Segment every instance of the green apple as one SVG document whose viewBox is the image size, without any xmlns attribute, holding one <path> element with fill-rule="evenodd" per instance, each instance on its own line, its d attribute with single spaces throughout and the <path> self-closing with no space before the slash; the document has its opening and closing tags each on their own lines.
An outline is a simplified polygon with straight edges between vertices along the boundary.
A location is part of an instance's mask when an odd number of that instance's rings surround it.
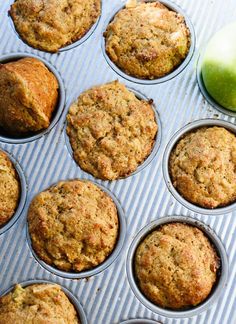
<svg viewBox="0 0 236 324">
<path fill-rule="evenodd" d="M 202 66 L 202 76 L 204 84 L 208 92 L 215 100 L 218 103 L 222 106 L 230 110 L 236 111 L 236 23 L 231 23 L 233 24 L 228 25 L 215 34 L 207 46 L 203 57 Z"/>
</svg>

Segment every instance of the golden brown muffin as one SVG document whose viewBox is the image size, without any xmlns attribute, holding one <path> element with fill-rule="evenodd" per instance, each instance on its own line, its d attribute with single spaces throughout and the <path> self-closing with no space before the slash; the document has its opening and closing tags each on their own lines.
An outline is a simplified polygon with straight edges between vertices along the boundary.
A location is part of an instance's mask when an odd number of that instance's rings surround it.
<svg viewBox="0 0 236 324">
<path fill-rule="evenodd" d="M 13 216 L 18 206 L 20 195 L 20 182 L 16 171 L 12 163 L 6 153 L 0 150 L 0 228 Z"/>
<path fill-rule="evenodd" d="M 112 21 L 108 26 L 104 34 L 106 45 L 105 44 L 106 51 L 111 60 L 121 69 L 126 73 L 132 76 L 142 79 L 155 79 L 165 76 L 179 66 L 186 57 L 189 51 L 190 45 L 190 33 L 188 28 L 182 15 L 171 10 L 166 7 L 158 1 L 146 3 L 137 3 L 137 1 L 132 1 L 126 5 L 126 7 L 118 12 Z"/>
<path fill-rule="evenodd" d="M 152 150 L 157 132 L 157 125 L 151 101 L 140 100 L 122 84 L 117 81 L 103 85 L 94 87 L 80 95 L 78 99 L 70 108 L 67 118 L 67 131 L 73 151 L 75 159 L 82 169 L 92 174 L 96 177 L 106 180 L 112 180 L 124 177 L 135 171 L 139 165 L 147 158 Z"/>
<path fill-rule="evenodd" d="M 4 64 L 0 64 L 0 90 L 1 94 L 0 99 L 0 127 L 9 134 L 14 135 L 22 135 L 26 133 L 39 131 L 47 128 L 50 124 L 51 117 L 57 103 L 58 95 L 58 82 L 56 78 L 40 60 L 31 57 Z"/>
<path fill-rule="evenodd" d="M 59 285 L 53 284 L 33 284 L 24 288 L 19 285 L 16 285 L 13 291 L 6 295 L 0 298 L 0 323 L 3 324 L 47 324 L 79 324 L 80 322 L 75 309 Z"/>
<path fill-rule="evenodd" d="M 47 0 L 16 0 L 12 6 L 11 5 L 10 13 L 16 28 L 23 40 L 33 47 L 50 52 L 56 52 L 61 48 L 74 42 L 82 38 L 96 21 L 99 16 L 100 16 L 101 8 L 100 0 Z"/>
<path fill-rule="evenodd" d="M 135 258 L 135 271 L 136 277 L 139 287 L 144 295 L 152 302 L 160 307 L 174 309 L 180 309 L 195 306 L 204 301 L 209 295 L 217 279 L 217 272 L 220 263 L 217 254 L 208 239 L 199 228 L 182 223 L 169 223 L 158 227 L 141 242 L 136 251 Z"/>
<path fill-rule="evenodd" d="M 75 180 L 70 181 L 61 182 L 36 196 L 30 206 L 28 216 L 29 230 L 33 248 L 37 254 L 43 261 L 64 271 L 77 272 L 93 268 L 102 263 L 111 253 L 116 245 L 119 229 L 119 224 L 116 206 L 110 197 L 98 187 L 89 181 Z"/>
<path fill-rule="evenodd" d="M 236 200 L 236 136 L 224 128 L 220 127 L 204 127 L 188 133 L 179 141 L 171 153 L 169 163 L 169 170 L 172 181 L 175 188 L 185 199 L 192 203 L 205 208 L 214 208 L 228 205 Z"/>
</svg>

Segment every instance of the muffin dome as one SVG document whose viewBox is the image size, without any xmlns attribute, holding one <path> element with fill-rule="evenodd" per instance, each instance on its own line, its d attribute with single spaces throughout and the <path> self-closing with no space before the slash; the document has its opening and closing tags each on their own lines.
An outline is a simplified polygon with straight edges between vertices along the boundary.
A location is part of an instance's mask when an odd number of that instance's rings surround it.
<svg viewBox="0 0 236 324">
<path fill-rule="evenodd" d="M 58 82 L 56 78 L 39 59 L 29 57 L 4 64 L 0 64 L 0 90 L 1 94 L 0 99 L 0 126 L 7 134 L 16 136 L 39 131 L 47 128 L 50 124 L 51 117 L 57 103 L 58 95 Z"/>
<path fill-rule="evenodd" d="M 144 79 L 156 79 L 164 76 L 168 74 L 178 67 L 186 57 L 189 51 L 190 45 L 190 33 L 183 16 L 169 9 L 158 1 L 154 2 L 140 3 L 136 1 L 131 1 L 125 8 L 118 12 L 112 21 L 108 26 L 104 34 L 105 40 L 105 46 L 106 52 L 112 61 L 122 70 L 126 73 L 137 78 Z"/>
<path fill-rule="evenodd" d="M 49 0 L 45 1 L 39 0 L 16 0 L 12 6 L 11 5 L 10 13 L 16 28 L 21 37 L 31 46 L 45 51 L 56 52 L 61 48 L 74 42 L 82 38 L 96 21 L 100 14 L 100 0 Z"/>
<path fill-rule="evenodd" d="M 119 224 L 116 206 L 110 197 L 98 187 L 94 184 L 88 181 L 76 180 L 61 182 L 36 196 L 33 200 L 30 206 L 28 216 L 29 231 L 31 238 L 33 248 L 39 257 L 48 264 L 65 271 L 76 272 L 91 269 L 102 263 L 108 257 L 115 247 L 119 231 Z"/>
<path fill-rule="evenodd" d="M 0 298 L 0 324 L 22 324 L 43 323 L 54 324 L 58 323 L 69 324 L 79 324 L 80 322 L 78 318 L 74 307 L 59 285 L 53 284 L 33 284 L 24 288 L 19 285 L 16 285 L 13 291 L 6 295 Z"/>
<path fill-rule="evenodd" d="M 136 251 L 135 256 L 135 274 L 138 285 L 143 294 L 152 302 L 160 307 L 174 309 L 183 309 L 195 306 L 204 301 L 209 295 L 217 279 L 217 270 L 219 267 L 219 261 L 215 250 L 206 236 L 198 228 L 182 223 L 176 223 L 164 224 L 154 230 L 141 242 Z"/>
<path fill-rule="evenodd" d="M 179 193 L 188 201 L 204 208 L 213 208 L 226 206 L 236 200 L 236 137 L 234 134 L 222 127 L 203 127 L 185 134 L 172 151 L 169 160 L 169 171 L 174 186 Z"/>
<path fill-rule="evenodd" d="M 76 161 L 82 169 L 94 175 L 95 177 L 106 180 L 112 180 L 124 177 L 135 171 L 139 165 L 147 158 L 152 150 L 155 140 L 157 132 L 157 125 L 154 112 L 152 106 L 152 101 L 147 101 L 138 99 L 133 92 L 129 91 L 125 86 L 117 81 L 103 85 L 94 87 L 80 95 L 78 99 L 70 108 L 67 118 L 67 131 Z"/>
</svg>

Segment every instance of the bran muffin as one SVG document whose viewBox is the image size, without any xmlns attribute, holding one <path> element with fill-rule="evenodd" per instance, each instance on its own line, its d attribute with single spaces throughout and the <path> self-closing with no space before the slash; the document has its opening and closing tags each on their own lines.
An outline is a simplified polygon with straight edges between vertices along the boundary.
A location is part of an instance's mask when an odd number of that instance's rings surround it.
<svg viewBox="0 0 236 324">
<path fill-rule="evenodd" d="M 208 239 L 201 230 L 190 225 L 176 222 L 165 224 L 156 228 L 141 242 L 136 251 L 134 264 L 136 277 L 139 287 L 143 294 L 152 302 L 160 307 L 174 309 L 183 309 L 195 306 L 204 301 L 209 295 L 217 279 L 217 273 L 220 263 L 215 250 Z"/>
<path fill-rule="evenodd" d="M 100 16 L 101 8 L 100 0 L 47 0 L 16 0 L 9 11 L 17 30 L 23 40 L 33 47 L 39 49 L 50 52 L 56 52 L 61 48 L 74 42 L 82 38 L 88 31 Z"/>
<path fill-rule="evenodd" d="M 119 224 L 117 210 L 115 205 L 111 198 L 97 186 L 89 181 L 75 180 L 60 182 L 58 184 L 39 194 L 34 198 L 30 206 L 28 216 L 29 232 L 31 237 L 32 247 L 39 257 L 48 264 L 54 266 L 63 271 L 78 272 L 94 268 L 106 260 L 113 250 L 116 244 L 119 232 Z"/>
<path fill-rule="evenodd" d="M 221 127 L 203 127 L 185 134 L 179 141 L 170 154 L 169 165 L 169 172 L 174 186 L 179 193 L 188 201 L 204 208 L 213 208 L 226 206 L 236 200 L 236 136 L 225 128 Z"/>
<path fill-rule="evenodd" d="M 148 157 L 151 152 L 154 145 L 158 127 L 156 121 L 151 101 L 140 100 L 135 95 L 122 84 L 116 81 L 102 85 L 94 87 L 81 94 L 78 99 L 70 108 L 67 118 L 67 131 L 74 154 L 74 158 L 81 168 L 98 178 L 106 180 L 112 180 L 127 176 L 136 170 L 139 165 Z"/>
<path fill-rule="evenodd" d="M 190 32 L 182 15 L 176 12 L 171 10 L 158 1 L 154 2 L 145 2 L 129 1 L 125 8 L 119 11 L 108 26 L 104 34 L 105 40 L 105 46 L 106 52 L 110 59 L 122 70 L 127 74 L 142 79 L 156 79 L 164 76 L 168 74 L 178 67 L 185 60 L 190 48 Z"/>
<path fill-rule="evenodd" d="M 14 214 L 18 206 L 19 201 L 20 197 L 20 183 L 18 175 L 11 161 L 5 152 L 0 150 L 0 228 L 10 220 Z"/>
<path fill-rule="evenodd" d="M 50 324 L 79 324 L 80 322 L 75 309 L 68 298 L 59 285 L 55 284 L 33 284 L 24 288 L 17 284 L 13 291 L 2 297 L 0 297 L 0 324 L 30 324 L 34 323 L 41 324 L 45 323 Z"/>
<path fill-rule="evenodd" d="M 8 134 L 16 136 L 39 131 L 48 128 L 52 115 L 57 103 L 58 95 L 58 82 L 56 78 L 41 61 L 35 58 L 28 57 L 4 64 L 0 64 L 0 90 L 1 94 L 0 99 L 0 127 Z"/>
</svg>

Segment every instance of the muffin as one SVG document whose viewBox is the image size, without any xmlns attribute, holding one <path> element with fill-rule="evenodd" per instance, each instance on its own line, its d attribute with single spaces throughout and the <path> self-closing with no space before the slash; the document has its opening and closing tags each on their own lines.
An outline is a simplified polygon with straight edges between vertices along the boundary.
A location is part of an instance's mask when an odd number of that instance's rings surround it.
<svg viewBox="0 0 236 324">
<path fill-rule="evenodd" d="M 111 253 L 115 247 L 119 232 L 119 224 L 116 206 L 110 197 L 98 187 L 89 181 L 75 180 L 60 182 L 54 186 L 36 196 L 33 200 L 29 208 L 28 219 L 29 231 L 31 238 L 32 246 L 38 257 L 50 265 L 64 271 L 75 272 L 92 269 L 102 263 Z"/>
<path fill-rule="evenodd" d="M 183 198 L 192 203 L 201 207 L 210 209 L 229 205 L 236 200 L 236 136 L 225 128 L 221 127 L 203 127 L 185 134 L 179 141 L 170 154 L 169 163 L 169 171 L 173 185 Z"/>
<path fill-rule="evenodd" d="M 39 0 L 16 0 L 10 10 L 10 14 L 13 20 L 16 29 L 23 40 L 33 47 L 39 49 L 50 52 L 56 52 L 61 48 L 74 42 L 82 38 L 92 26 L 100 15 L 101 11 L 101 7 L 100 0 L 71 0 L 49 0 L 45 1 Z"/>
<path fill-rule="evenodd" d="M 8 134 L 16 136 L 21 136 L 31 132 L 36 132 L 48 128 L 52 115 L 57 103 L 58 95 L 58 82 L 56 78 L 39 59 L 28 57 L 4 64 L 0 64 L 0 90 L 1 94 L 0 99 L 0 128 Z"/>
<path fill-rule="evenodd" d="M 96 177 L 105 180 L 113 180 L 127 176 L 136 170 L 139 165 L 148 157 L 152 150 L 155 140 L 157 132 L 157 125 L 152 105 L 152 101 L 147 101 L 138 99 L 133 92 L 129 91 L 125 86 L 117 81 L 94 87 L 81 94 L 78 99 L 70 108 L 67 118 L 67 131 L 74 154 L 74 158 L 81 168 Z"/>
<path fill-rule="evenodd" d="M 11 161 L 5 152 L 0 150 L 0 228 L 8 222 L 12 217 L 17 209 L 20 197 L 20 182 L 16 171 Z"/>
<path fill-rule="evenodd" d="M 140 244 L 137 249 L 135 255 L 134 263 L 136 279 L 141 292 L 153 303 L 163 308 L 167 308 L 177 310 L 189 308 L 197 305 L 204 301 L 210 294 L 217 279 L 217 273 L 220 264 L 219 259 L 214 248 L 203 232 L 196 227 L 182 223 L 175 222 L 166 224 L 158 227 L 151 232 Z"/>
<path fill-rule="evenodd" d="M 69 324 L 79 324 L 80 322 L 75 309 L 59 285 L 53 284 L 33 284 L 24 288 L 17 284 L 13 291 L 2 297 L 0 297 L 0 324 L 22 324 L 43 323 L 54 324 L 58 323 Z"/>
<path fill-rule="evenodd" d="M 127 74 L 140 79 L 156 79 L 164 76 L 168 74 L 178 67 L 185 60 L 190 48 L 190 32 L 182 15 L 168 8 L 158 1 L 152 2 L 145 2 L 129 1 L 124 9 L 120 10 L 108 26 L 104 34 L 105 40 L 105 46 L 106 52 L 112 62 Z"/>
</svg>

